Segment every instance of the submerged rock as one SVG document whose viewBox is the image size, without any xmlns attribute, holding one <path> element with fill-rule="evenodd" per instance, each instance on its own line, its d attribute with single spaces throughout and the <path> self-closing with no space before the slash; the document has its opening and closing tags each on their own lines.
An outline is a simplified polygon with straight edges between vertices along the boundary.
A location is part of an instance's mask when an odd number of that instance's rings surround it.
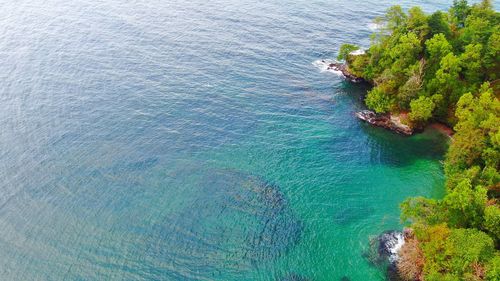
<svg viewBox="0 0 500 281">
<path fill-rule="evenodd" d="M 260 177 L 229 170 L 205 170 L 201 168 L 196 170 L 178 171 L 194 175 L 187 181 L 176 173 L 170 185 L 183 190 L 179 192 L 192 194 L 162 216 L 155 219 L 151 229 L 136 230 L 140 233 L 144 233 L 148 235 L 140 239 L 145 242 L 144 251 L 149 259 L 176 265 L 164 269 L 160 274 L 174 280 L 199 280 L 203 279 L 222 280 L 234 272 L 238 272 L 262 262 L 275 259 L 284 254 L 298 243 L 301 236 L 303 225 L 294 213 L 280 187 Z M 196 275 L 183 275 L 196 269 Z M 291 280 L 306 280 L 304 279 L 287 279 Z M 176 181 L 182 179 L 181 183 Z"/>
<path fill-rule="evenodd" d="M 413 129 L 407 125 L 402 123 L 399 117 L 388 114 L 376 114 L 375 112 L 368 110 L 364 110 L 362 111 L 356 112 L 356 116 L 360 119 L 372 125 L 388 129 L 400 134 L 409 136 L 414 133 Z"/>
</svg>

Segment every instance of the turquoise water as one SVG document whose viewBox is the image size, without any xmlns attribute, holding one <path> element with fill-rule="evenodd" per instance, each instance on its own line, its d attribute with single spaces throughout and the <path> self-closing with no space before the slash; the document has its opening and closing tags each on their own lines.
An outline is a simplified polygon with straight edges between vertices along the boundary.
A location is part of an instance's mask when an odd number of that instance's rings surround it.
<svg viewBox="0 0 500 281">
<path fill-rule="evenodd" d="M 396 1 L 231 1 L 68 1 L 49 0 L 3 2 L 0 29 L 0 280 L 341 280 L 385 280 L 385 271 L 371 264 L 365 256 L 370 239 L 387 230 L 400 229 L 398 204 L 408 196 L 442 196 L 443 175 L 440 161 L 446 148 L 446 138 L 433 131 L 408 138 L 360 123 L 352 114 L 362 107 L 363 86 L 348 84 L 334 74 L 320 71 L 312 62 L 333 57 L 342 42 L 369 43 L 370 21 Z M 429 11 L 448 6 L 448 1 L 418 1 Z M 406 7 L 416 2 L 397 1 Z"/>
</svg>

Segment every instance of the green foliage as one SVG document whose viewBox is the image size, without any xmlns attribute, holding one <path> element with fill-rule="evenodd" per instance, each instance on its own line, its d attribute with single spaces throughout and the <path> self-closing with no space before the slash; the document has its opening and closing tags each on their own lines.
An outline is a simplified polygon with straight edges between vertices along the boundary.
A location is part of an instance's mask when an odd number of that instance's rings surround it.
<svg viewBox="0 0 500 281">
<path fill-rule="evenodd" d="M 434 78 L 429 81 L 429 92 L 439 94 L 447 98 L 447 106 L 456 103 L 460 97 L 463 91 L 463 85 L 460 76 L 461 69 L 460 60 L 452 52 L 443 57 L 440 63 L 440 67 L 437 71 Z"/>
<path fill-rule="evenodd" d="M 473 188 L 471 181 L 467 179 L 463 180 L 448 193 L 443 202 L 447 209 L 448 214 L 447 214 L 449 225 L 456 227 L 480 227 L 483 219 L 485 205 L 487 201 L 487 190 L 480 186 Z"/>
<path fill-rule="evenodd" d="M 389 31 L 394 32 L 398 31 L 399 29 L 403 27 L 407 19 L 407 15 L 406 15 L 401 7 L 401 6 L 396 5 L 388 9 L 385 15 L 381 20 Z"/>
<path fill-rule="evenodd" d="M 351 72 L 372 82 L 377 87 L 367 97 L 367 105 L 378 112 L 399 111 L 409 111 L 413 100 L 415 107 L 427 105 L 425 115 L 414 114 L 414 125 L 424 125 L 426 120 L 436 120 L 453 125 L 457 121 L 453 114 L 457 103 L 463 94 L 470 92 L 475 93 L 483 83 L 498 78 L 500 71 L 500 14 L 492 10 L 491 2 L 485 1 L 471 6 L 464 0 L 456 0 L 448 13 L 439 11 L 427 16 L 419 7 L 410 8 L 406 14 L 400 6 L 392 6 L 384 16 L 376 19 L 383 27 L 380 31 L 372 36 L 372 43 L 366 54 L 361 56 L 349 56 L 350 52 L 358 48 L 353 45 L 342 45 L 338 58 L 347 60 Z M 421 100 L 421 96 L 428 97 L 439 97 L 439 103 L 433 99 L 434 107 L 431 117 L 427 114 L 431 104 L 430 100 Z"/>
<path fill-rule="evenodd" d="M 467 84 L 468 84 L 469 91 L 475 91 L 483 80 L 482 65 L 483 60 L 481 56 L 483 49 L 483 45 L 479 43 L 477 44 L 470 44 L 465 47 L 465 51 L 461 54 L 460 58 L 461 66 L 464 71 L 463 73 Z"/>
<path fill-rule="evenodd" d="M 414 64 L 418 59 L 419 53 L 421 52 L 422 48 L 420 44 L 420 41 L 417 36 L 414 32 L 410 32 L 403 35 L 399 38 L 399 42 L 395 45 L 389 53 L 394 62 L 391 69 L 393 73 L 400 74 L 404 74 L 407 68 Z"/>
<path fill-rule="evenodd" d="M 456 23 L 459 27 L 463 27 L 465 23 L 465 21 L 470 11 L 470 8 L 466 0 L 453 0 L 453 5 L 450 11 Z"/>
<path fill-rule="evenodd" d="M 408 15 L 407 26 L 408 31 L 412 32 L 417 35 L 420 41 L 422 41 L 428 36 L 430 29 L 429 31 L 429 26 L 427 17 L 420 7 L 413 7 L 408 11 Z"/>
<path fill-rule="evenodd" d="M 482 232 L 474 229 L 454 229 L 451 234 L 449 241 L 454 247 L 455 252 L 450 264 L 454 271 L 466 271 L 473 269 L 469 267 L 475 263 L 484 262 L 492 258 L 494 254 L 494 245 L 493 241 L 489 236 Z"/>
<path fill-rule="evenodd" d="M 411 111 L 409 115 L 410 120 L 415 123 L 421 123 L 425 122 L 432 117 L 432 114 L 435 108 L 435 106 L 434 102 L 431 98 L 422 96 L 421 97 L 415 100 L 411 101 L 410 105 L 411 109 Z"/>
<path fill-rule="evenodd" d="M 488 206 L 485 208 L 484 225 L 485 229 L 498 241 L 500 241 L 500 208 L 497 206 L 492 205 L 494 206 Z"/>
<path fill-rule="evenodd" d="M 408 73 L 409 77 L 405 84 L 400 87 L 397 93 L 397 100 L 400 108 L 405 110 L 409 108 L 410 102 L 418 96 L 422 92 L 423 88 L 423 83 L 425 72 L 424 74 L 425 64 L 425 60 L 421 60 L 416 63 L 408 69 Z"/>
<path fill-rule="evenodd" d="M 494 96 L 489 84 L 485 83 L 481 88 L 477 97 L 469 93 L 462 96 L 456 105 L 457 125 L 455 126 L 456 132 L 445 161 L 445 169 L 448 193 L 443 200 L 433 200 L 422 198 L 407 199 L 402 205 L 402 219 L 413 221 L 426 260 L 424 267 L 425 280 L 475 280 L 485 273 L 488 280 L 497 280 L 497 274 L 500 270 L 497 250 L 494 258 L 494 243 L 500 244 L 500 208 L 496 197 L 488 197 L 488 188 L 495 189 L 499 185 L 500 177 L 498 170 L 500 159 L 500 101 Z M 417 101 L 427 99 L 421 97 Z M 446 223 L 450 228 L 441 223 Z"/>
<path fill-rule="evenodd" d="M 432 38 L 425 42 L 429 59 L 430 60 L 435 63 L 439 63 L 445 56 L 452 52 L 452 47 L 449 43 L 444 34 L 440 33 L 439 34 L 435 34 Z"/>
<path fill-rule="evenodd" d="M 450 229 L 444 223 L 430 227 L 424 228 L 419 228 L 417 232 L 417 237 L 422 242 L 422 248 L 425 259 L 424 270 L 425 280 L 473 280 L 479 273 L 477 271 L 481 264 L 485 264 L 490 265 L 488 269 L 495 270 L 496 262 L 494 254 L 495 250 L 493 241 L 487 234 L 475 229 Z"/>
<path fill-rule="evenodd" d="M 450 39 L 452 35 L 452 32 L 446 18 L 446 14 L 440 11 L 433 13 L 428 19 L 429 33 L 429 37 L 432 37 L 438 34 L 442 34 L 448 39 Z"/>
<path fill-rule="evenodd" d="M 499 79 L 498 75 L 500 75 L 500 67 L 498 62 L 500 61 L 500 28 L 495 28 L 487 43 L 484 51 L 485 53 L 483 59 L 484 66 L 486 71 L 486 76 L 491 80 Z"/>
<path fill-rule="evenodd" d="M 373 109 L 378 113 L 384 113 L 389 111 L 392 109 L 394 102 L 394 98 L 392 98 L 388 95 L 384 93 L 380 87 L 376 87 L 369 91 L 368 93 L 365 101 L 368 107 L 372 108 Z"/>
<path fill-rule="evenodd" d="M 348 57 L 350 53 L 351 53 L 354 51 L 359 50 L 359 47 L 355 45 L 349 44 L 343 44 L 340 48 L 339 53 L 337 57 L 338 60 L 347 60 Z"/>
<path fill-rule="evenodd" d="M 400 206 L 402 211 L 401 216 L 402 221 L 411 221 L 412 223 L 424 225 L 432 225 L 440 223 L 444 221 L 442 204 L 439 201 L 422 197 L 407 198 Z"/>
<path fill-rule="evenodd" d="M 425 199 L 420 197 L 407 199 L 401 204 L 402 220 L 411 223 L 417 237 L 425 259 L 423 274 L 424 280 L 500 280 L 500 252 L 494 249 L 500 247 L 500 105 L 499 99 L 500 57 L 500 14 L 492 9 L 491 0 L 484 0 L 478 4 L 470 5 L 464 0 L 455 0 L 449 12 L 436 12 L 428 16 L 419 8 L 412 8 L 406 13 L 398 6 L 392 7 L 377 21 L 385 27 L 373 36 L 371 45 L 366 54 L 349 60 L 350 69 L 372 83 L 375 87 L 368 93 L 365 101 L 368 107 L 380 113 L 410 110 L 409 119 L 412 126 L 422 126 L 433 119 L 453 125 L 456 132 L 446 155 L 445 168 L 447 194 L 440 200 Z"/>
<path fill-rule="evenodd" d="M 500 254 L 497 253 L 486 265 L 486 280 L 489 281 L 500 281 Z"/>
<path fill-rule="evenodd" d="M 366 67 L 368 63 L 368 57 L 365 55 L 356 55 L 354 56 L 349 56 L 349 71 L 353 74 L 359 77 L 363 77 L 365 72 Z"/>
<path fill-rule="evenodd" d="M 500 124 L 500 102 L 497 98 L 493 96 L 492 91 L 487 84 L 482 87 L 480 95 L 476 97 L 469 93 L 464 95 L 457 104 L 456 115 L 458 119 L 458 123 L 455 127 L 456 133 L 452 144 L 449 150 L 445 167 L 448 175 L 452 177 L 473 165 L 479 165 L 483 167 L 492 167 L 497 169 L 498 160 L 496 157 L 500 152 L 500 147 L 496 141 L 496 137 L 499 131 L 498 124 Z"/>
<path fill-rule="evenodd" d="M 428 80 L 432 79 L 435 75 L 436 72 L 439 68 L 441 62 L 444 57 L 452 52 L 452 47 L 451 45 L 443 34 L 440 33 L 435 35 L 425 42 L 429 68 L 428 66 L 427 72 Z"/>
</svg>

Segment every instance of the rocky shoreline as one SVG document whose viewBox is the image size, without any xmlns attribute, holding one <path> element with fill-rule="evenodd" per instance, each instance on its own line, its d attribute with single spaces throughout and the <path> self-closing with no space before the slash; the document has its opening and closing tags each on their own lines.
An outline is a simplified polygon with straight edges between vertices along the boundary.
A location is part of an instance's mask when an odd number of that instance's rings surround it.
<svg viewBox="0 0 500 281">
<path fill-rule="evenodd" d="M 451 139 L 452 139 L 455 132 L 452 128 L 442 123 L 435 122 L 428 125 L 429 127 L 434 129 L 447 136 Z"/>
<path fill-rule="evenodd" d="M 356 116 L 360 119 L 374 126 L 381 127 L 393 131 L 402 135 L 409 136 L 413 135 L 414 131 L 411 127 L 407 125 L 402 123 L 400 117 L 395 115 L 387 114 L 376 114 L 375 112 L 368 110 L 364 110 L 362 111 L 356 112 Z"/>
<path fill-rule="evenodd" d="M 333 62 L 328 64 L 328 66 L 327 70 L 331 70 L 341 72 L 344 77 L 349 81 L 355 83 L 367 82 L 366 81 L 366 80 L 362 78 L 356 76 L 349 72 L 347 65 L 343 63 L 335 62 Z M 322 60 L 323 63 L 326 63 L 326 60 Z"/>
<path fill-rule="evenodd" d="M 423 265 L 421 262 L 421 253 L 414 253 L 417 248 L 415 243 L 418 243 L 415 238 L 413 230 L 409 228 L 404 228 L 403 231 L 396 230 L 386 231 L 377 236 L 370 239 L 370 247 L 364 255 L 371 264 L 385 271 L 387 280 L 393 281 L 410 280 L 421 281 L 421 274 Z"/>
<path fill-rule="evenodd" d="M 401 122 L 401 119 L 399 115 L 391 114 L 378 114 L 370 110 L 364 110 L 356 112 L 356 116 L 360 119 L 374 126 L 381 127 L 395 132 L 402 135 L 409 136 L 413 135 L 416 131 L 415 129 Z M 356 76 L 349 72 L 348 67 L 345 63 L 336 62 L 332 62 L 328 64 L 327 70 L 333 70 L 342 73 L 342 76 L 347 80 L 354 83 L 363 83 L 361 82 L 370 83 L 362 78 Z M 453 137 L 454 131 L 453 129 L 444 124 L 435 122 L 427 126 L 435 129 L 451 138 Z M 326 63 L 328 62 L 322 59 L 322 63 Z"/>
<path fill-rule="evenodd" d="M 401 122 L 401 118 L 399 116 L 391 114 L 376 114 L 375 112 L 368 110 L 364 110 L 362 111 L 356 112 L 356 116 L 360 119 L 374 126 L 381 127 L 393 131 L 402 135 L 408 136 L 413 135 L 414 131 L 411 127 Z M 345 79 L 351 82 L 356 83 L 369 82 L 362 78 L 352 74 L 349 70 L 347 64 L 338 62 L 332 62 L 328 64 L 327 70 L 331 70 L 342 73 Z M 324 59 L 321 63 L 327 63 Z"/>
</svg>

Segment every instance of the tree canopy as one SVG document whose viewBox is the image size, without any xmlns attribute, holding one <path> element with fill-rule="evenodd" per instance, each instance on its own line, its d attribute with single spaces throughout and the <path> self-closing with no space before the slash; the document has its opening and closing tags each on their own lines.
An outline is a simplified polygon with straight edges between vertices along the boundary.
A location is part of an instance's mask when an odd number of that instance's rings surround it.
<svg viewBox="0 0 500 281">
<path fill-rule="evenodd" d="M 350 56 L 350 52 L 341 52 L 342 56 L 347 62 L 350 71 L 370 82 L 374 86 L 368 93 L 365 100 L 367 106 L 379 113 L 392 112 L 409 112 L 408 117 L 411 126 L 420 127 L 433 120 L 449 124 L 456 131 L 447 153 L 444 165 L 447 192 L 443 199 L 410 198 L 402 203 L 402 220 L 411 224 L 415 232 L 418 250 L 411 253 L 422 253 L 424 262 L 420 269 L 408 271 L 420 275 L 411 277 L 421 280 L 500 280 L 500 90 L 500 13 L 494 11 L 491 2 L 486 0 L 472 6 L 465 0 L 454 0 L 449 12 L 440 11 L 427 15 L 418 7 L 409 9 L 406 13 L 400 6 L 391 7 L 384 16 L 376 20 L 384 27 L 373 36 L 370 48 L 362 55 Z M 341 50 L 355 50 L 356 46 L 348 45 Z"/>
<path fill-rule="evenodd" d="M 429 15 L 425 13 L 418 7 L 411 8 L 406 12 L 399 6 L 392 6 L 383 17 L 375 19 L 383 28 L 372 36 L 372 44 L 364 55 L 351 56 L 350 53 L 360 47 L 346 43 L 340 48 L 339 59 L 347 60 L 349 69 L 353 74 L 359 76 L 372 83 L 375 87 L 367 95 L 367 105 L 379 113 L 418 110 L 422 107 L 411 106 L 413 100 L 418 100 L 421 105 L 424 100 L 430 105 L 429 98 L 440 94 L 440 102 L 436 104 L 429 118 L 414 118 L 415 125 L 425 125 L 424 120 L 437 120 L 452 126 L 456 123 L 455 106 L 461 96 L 467 93 L 477 93 L 484 82 L 491 82 L 492 87 L 498 87 L 496 81 L 500 72 L 500 13 L 493 10 L 491 2 L 486 0 L 474 5 L 469 5 L 466 0 L 455 0 L 449 12 L 438 11 Z M 415 116 L 421 113 L 415 112 Z"/>
</svg>

